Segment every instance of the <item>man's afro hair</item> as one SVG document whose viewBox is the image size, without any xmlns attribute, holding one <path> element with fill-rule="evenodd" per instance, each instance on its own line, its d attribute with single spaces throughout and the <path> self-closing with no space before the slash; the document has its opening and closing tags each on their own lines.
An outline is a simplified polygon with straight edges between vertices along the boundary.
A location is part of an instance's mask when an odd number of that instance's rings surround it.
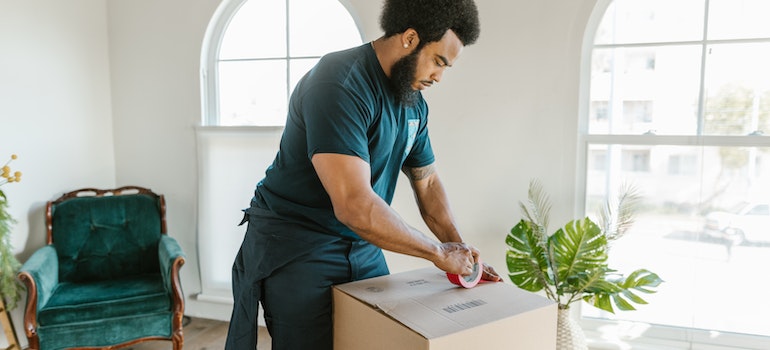
<svg viewBox="0 0 770 350">
<path fill-rule="evenodd" d="M 450 28 L 458 37 L 465 46 L 472 44 L 476 41 L 480 33 L 480 26 L 477 8 L 473 0 L 386 0 L 380 19 L 380 24 L 387 37 L 403 32 L 410 28 L 416 30 L 420 38 L 422 44 L 439 41 L 443 36 Z"/>
</svg>

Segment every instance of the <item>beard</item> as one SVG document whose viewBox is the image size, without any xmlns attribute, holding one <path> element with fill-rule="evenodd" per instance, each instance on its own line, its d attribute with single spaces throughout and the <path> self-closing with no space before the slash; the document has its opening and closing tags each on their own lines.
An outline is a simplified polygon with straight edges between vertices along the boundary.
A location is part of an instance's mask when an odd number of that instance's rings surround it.
<svg viewBox="0 0 770 350">
<path fill-rule="evenodd" d="M 415 78 L 417 65 L 417 59 L 422 47 L 418 47 L 410 54 L 399 59 L 393 66 L 391 70 L 390 84 L 392 89 L 396 96 L 396 99 L 402 104 L 408 107 L 413 107 L 419 99 L 419 91 L 413 89 L 412 85 Z"/>
</svg>

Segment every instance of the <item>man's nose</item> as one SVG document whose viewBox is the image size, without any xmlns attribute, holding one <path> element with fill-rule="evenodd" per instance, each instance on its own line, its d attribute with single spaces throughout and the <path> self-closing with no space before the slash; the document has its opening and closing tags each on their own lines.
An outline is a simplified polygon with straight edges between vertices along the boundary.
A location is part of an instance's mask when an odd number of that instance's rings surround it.
<svg viewBox="0 0 770 350">
<path fill-rule="evenodd" d="M 439 71 L 433 73 L 430 78 L 431 78 L 434 83 L 438 83 L 441 81 L 443 74 L 443 70 L 439 70 Z"/>
</svg>

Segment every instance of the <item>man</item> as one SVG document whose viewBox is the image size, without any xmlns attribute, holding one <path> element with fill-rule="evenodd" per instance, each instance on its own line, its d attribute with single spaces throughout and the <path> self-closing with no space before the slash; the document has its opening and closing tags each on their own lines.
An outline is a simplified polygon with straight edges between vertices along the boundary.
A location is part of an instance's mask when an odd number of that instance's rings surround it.
<svg viewBox="0 0 770 350">
<path fill-rule="evenodd" d="M 277 156 L 258 185 L 244 219 L 248 224 L 246 235 L 233 267 L 233 292 L 235 301 L 226 347 L 230 350 L 255 349 L 258 302 L 262 303 L 273 349 L 332 349 L 331 285 L 389 274 L 381 248 L 426 259 L 442 270 L 454 274 L 469 275 L 479 256 L 479 250 L 464 243 L 451 212 L 443 185 L 436 172 L 427 127 L 428 109 L 420 91 L 440 81 L 445 70 L 455 62 L 464 46 L 474 43 L 479 33 L 478 13 L 473 0 L 386 0 L 380 19 L 385 36 L 359 47 L 327 55 L 299 82 L 290 99 L 288 117 Z M 438 241 L 407 225 L 390 206 L 400 170 L 404 172 L 410 181 L 423 219 Z M 501 281 L 495 270 L 485 264 L 483 279 Z"/>
</svg>

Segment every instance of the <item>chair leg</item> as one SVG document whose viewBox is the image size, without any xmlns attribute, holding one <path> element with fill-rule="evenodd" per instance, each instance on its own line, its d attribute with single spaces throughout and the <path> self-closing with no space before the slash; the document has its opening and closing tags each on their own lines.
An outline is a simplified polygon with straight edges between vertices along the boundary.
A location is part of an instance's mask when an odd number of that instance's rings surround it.
<svg viewBox="0 0 770 350">
<path fill-rule="evenodd" d="M 28 348 L 27 346 L 26 350 L 38 350 L 40 349 L 39 344 L 39 337 L 38 339 L 36 335 L 34 338 L 29 338 L 28 336 Z"/>
<path fill-rule="evenodd" d="M 40 348 L 39 342 L 39 338 L 35 330 L 30 331 L 27 332 L 28 345 L 26 349 L 25 347 L 25 350 L 39 350 Z"/>
<path fill-rule="evenodd" d="M 183 350 L 183 343 L 184 343 L 182 330 L 180 330 L 176 332 L 175 331 L 172 337 L 173 350 Z"/>
</svg>

